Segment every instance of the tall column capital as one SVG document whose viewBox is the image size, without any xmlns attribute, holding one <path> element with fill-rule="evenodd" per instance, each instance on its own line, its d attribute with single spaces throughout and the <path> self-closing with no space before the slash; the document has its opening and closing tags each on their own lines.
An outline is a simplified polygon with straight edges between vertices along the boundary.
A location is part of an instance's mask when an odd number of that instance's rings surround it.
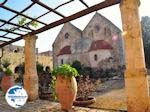
<svg viewBox="0 0 150 112">
<path fill-rule="evenodd" d="M 135 7 L 135 5 L 140 6 L 141 3 L 140 0 L 121 0 L 120 6 L 121 5 L 126 4 L 130 6 L 130 5 L 134 4 Z"/>
<path fill-rule="evenodd" d="M 28 35 L 30 34 L 26 35 L 22 38 L 25 40 L 29 40 L 27 39 L 34 40 L 38 39 L 38 36 L 34 35 Z"/>
</svg>

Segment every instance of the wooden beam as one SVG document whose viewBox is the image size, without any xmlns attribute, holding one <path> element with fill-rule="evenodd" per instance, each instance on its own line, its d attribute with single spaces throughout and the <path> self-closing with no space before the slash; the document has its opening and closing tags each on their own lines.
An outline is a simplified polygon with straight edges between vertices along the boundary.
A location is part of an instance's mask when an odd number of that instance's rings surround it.
<svg viewBox="0 0 150 112">
<path fill-rule="evenodd" d="M 10 22 L 0 19 L 0 22 L 3 22 L 4 24 L 8 24 L 22 28 L 32 31 L 32 29 L 19 25 L 14 23 Z"/>
<path fill-rule="evenodd" d="M 44 25 L 48 25 L 47 24 L 41 21 L 35 19 L 24 14 L 12 9 L 5 6 L 1 4 L 0 3 L 0 7 L 4 8 L 5 9 L 18 15 L 20 15 L 32 20 L 33 20 Z"/>
<path fill-rule="evenodd" d="M 0 29 L 0 31 L 2 31 L 14 34 L 18 35 L 23 36 L 22 34 L 14 32 L 10 30 L 8 30 Z"/>
<path fill-rule="evenodd" d="M 121 0 L 108 0 L 106 1 L 105 1 L 93 6 L 81 11 L 76 13 L 72 15 L 59 20 L 49 24 L 50 25 L 47 25 L 41 28 L 30 33 L 29 34 L 30 35 L 34 35 L 45 31 L 57 26 L 62 24 L 76 19 L 83 16 L 98 10 L 111 6 L 117 4 L 119 4 Z M 1 44 L 0 47 L 3 47 L 7 45 L 22 39 L 23 37 L 21 36 L 19 37 L 14 39 L 6 43 Z M 24 36 L 28 35 L 27 34 L 25 35 Z"/>
<path fill-rule="evenodd" d="M 2 36 L 0 36 L 0 38 L 10 39 L 14 39 L 13 38 Z"/>
<path fill-rule="evenodd" d="M 31 0 L 35 3 L 36 3 L 50 11 L 51 11 L 60 16 L 64 18 L 65 16 L 58 12 L 48 6 L 44 4 L 38 0 Z"/>
<path fill-rule="evenodd" d="M 4 0 L 1 4 L 5 5 L 4 4 L 8 1 L 6 0 Z"/>
<path fill-rule="evenodd" d="M 80 2 L 88 8 L 89 7 L 83 0 L 79 0 Z"/>
<path fill-rule="evenodd" d="M 4 43 L 9 41 L 0 40 L 0 42 L 4 42 Z"/>
<path fill-rule="evenodd" d="M 50 23 L 50 24 L 45 26 L 40 29 L 34 31 L 30 33 L 32 35 L 37 34 L 50 29 L 51 28 L 52 28 L 65 23 L 76 19 L 83 16 L 93 12 L 107 7 L 120 3 L 121 0 L 109 0 L 105 1 L 93 6 L 81 11 L 74 14 L 65 18 L 59 20 L 52 23 Z"/>
</svg>

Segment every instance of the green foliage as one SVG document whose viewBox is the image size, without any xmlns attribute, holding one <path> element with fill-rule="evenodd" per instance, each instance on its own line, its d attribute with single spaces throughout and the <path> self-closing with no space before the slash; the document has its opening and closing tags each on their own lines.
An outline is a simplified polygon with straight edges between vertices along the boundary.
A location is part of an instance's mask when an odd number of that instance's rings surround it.
<svg viewBox="0 0 150 112">
<path fill-rule="evenodd" d="M 27 18 L 25 17 L 20 17 L 18 20 L 18 24 L 21 26 L 25 25 L 26 21 L 27 23 Z M 27 24 L 29 28 L 29 25 L 33 26 L 35 29 L 38 25 L 39 24 L 35 21 L 31 21 L 30 23 L 29 21 L 29 24 Z"/>
<path fill-rule="evenodd" d="M 1 65 L 0 68 L 0 72 L 3 72 L 3 69 Z"/>
<path fill-rule="evenodd" d="M 52 91 L 52 100 L 55 101 L 57 100 L 56 92 L 55 91 L 55 87 L 56 77 L 54 76 L 52 76 L 52 78 L 51 82 L 49 86 L 50 86 L 50 90 Z"/>
<path fill-rule="evenodd" d="M 63 64 L 59 66 L 52 71 L 52 79 L 50 85 L 51 91 L 52 89 L 52 94 L 53 100 L 56 100 L 57 96 L 56 98 L 55 88 L 56 76 L 59 75 L 66 77 L 70 77 L 74 76 L 75 77 L 79 76 L 79 75 L 76 69 L 67 64 Z"/>
<path fill-rule="evenodd" d="M 23 63 L 25 62 L 21 63 L 15 67 L 19 68 L 16 70 L 15 69 L 16 73 L 24 74 L 25 70 L 25 63 Z M 36 63 L 37 73 L 39 73 L 43 72 L 43 70 L 44 66 L 40 63 L 38 62 Z"/>
<path fill-rule="evenodd" d="M 37 73 L 42 73 L 43 71 L 44 66 L 40 63 L 38 62 L 36 63 Z"/>
<path fill-rule="evenodd" d="M 8 76 L 12 76 L 13 72 L 8 68 L 6 68 L 4 72 L 6 76 L 7 75 Z"/>
<path fill-rule="evenodd" d="M 36 28 L 38 25 L 39 24 L 35 21 L 33 21 L 29 24 L 32 26 Z"/>
<path fill-rule="evenodd" d="M 63 64 L 59 66 L 52 71 L 52 79 L 50 85 L 50 89 L 52 90 L 52 94 L 53 100 L 56 100 L 57 99 L 55 91 L 55 88 L 56 76 L 59 75 L 66 77 L 70 77 L 74 76 L 75 77 L 79 76 L 79 75 L 76 69 L 67 64 Z"/>
<path fill-rule="evenodd" d="M 18 23 L 20 26 L 23 26 L 25 23 L 27 19 L 28 18 L 23 17 L 21 18 L 19 18 Z"/>
<path fill-rule="evenodd" d="M 16 66 L 15 71 L 16 74 L 17 72 L 19 76 L 16 80 L 16 82 L 22 82 L 23 80 L 23 75 L 25 71 L 25 63 L 23 62 L 24 63 L 20 63 L 20 64 Z M 43 72 L 43 68 L 44 68 L 42 64 L 38 62 L 36 63 L 37 73 L 39 74 Z"/>
<path fill-rule="evenodd" d="M 77 70 L 79 74 L 82 74 L 83 71 L 82 68 L 80 61 L 76 60 L 74 61 L 73 62 L 71 66 Z"/>
<path fill-rule="evenodd" d="M 64 76 L 70 77 L 75 76 L 73 77 L 79 76 L 79 75 L 76 69 L 67 64 L 63 64 L 59 66 L 52 71 L 52 75 L 55 76 L 59 75 Z"/>
<path fill-rule="evenodd" d="M 11 64 L 8 59 L 3 59 L 2 62 L 2 67 L 3 65 L 5 75 L 10 76 L 12 76 L 13 73 L 10 68 L 7 67 Z"/>
<path fill-rule="evenodd" d="M 145 59 L 146 63 L 146 67 L 149 68 L 150 68 L 150 37 L 149 39 L 150 35 L 150 17 L 146 16 L 142 17 L 141 26 L 142 24 L 142 34 L 144 47 Z"/>
<path fill-rule="evenodd" d="M 2 62 L 2 66 L 5 68 L 9 68 L 7 67 L 11 64 L 8 59 L 3 59 Z"/>
</svg>

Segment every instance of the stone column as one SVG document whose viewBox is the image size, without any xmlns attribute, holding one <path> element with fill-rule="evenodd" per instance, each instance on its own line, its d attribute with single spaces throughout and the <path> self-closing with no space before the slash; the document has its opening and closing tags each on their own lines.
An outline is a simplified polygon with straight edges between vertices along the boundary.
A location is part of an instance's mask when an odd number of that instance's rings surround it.
<svg viewBox="0 0 150 112">
<path fill-rule="evenodd" d="M 25 41 L 25 71 L 23 83 L 24 83 L 24 87 L 27 92 L 29 98 L 27 99 L 30 101 L 36 100 L 38 97 L 38 79 L 36 67 L 36 48 L 35 46 L 37 37 L 34 35 L 30 36 L 32 35 L 27 35 L 29 36 L 24 37 Z"/>
<path fill-rule="evenodd" d="M 120 6 L 121 13 L 122 19 L 123 28 L 124 36 L 125 54 L 126 69 L 125 74 L 125 87 L 127 99 L 127 106 L 128 112 L 147 112 L 148 106 L 149 93 L 147 76 L 147 72 L 145 68 L 145 64 L 144 55 L 142 38 L 141 31 L 141 27 L 139 18 L 138 7 L 140 5 L 140 1 L 138 0 L 122 0 Z"/>
</svg>

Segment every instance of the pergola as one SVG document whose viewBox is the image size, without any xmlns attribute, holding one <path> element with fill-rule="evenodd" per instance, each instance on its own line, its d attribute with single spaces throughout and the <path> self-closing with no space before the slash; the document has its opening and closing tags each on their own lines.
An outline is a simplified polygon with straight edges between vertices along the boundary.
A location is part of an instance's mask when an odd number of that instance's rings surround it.
<svg viewBox="0 0 150 112">
<path fill-rule="evenodd" d="M 31 0 L 29 5 L 20 11 L 14 8 L 7 6 L 7 2 L 10 0 L 4 0 L 0 4 L 0 8 L 8 12 L 13 14 L 13 16 L 7 20 L 1 18 L 4 15 L 0 15 L 0 32 L 0 44 L 0 48 L 1 48 L 14 42 L 24 39 L 25 41 L 25 69 L 24 82 L 24 86 L 29 96 L 29 100 L 36 100 L 38 97 L 38 79 L 36 70 L 35 49 L 36 37 L 35 35 L 50 29 L 57 26 L 76 19 L 93 12 L 116 4 L 120 4 L 120 8 L 122 19 L 123 28 L 123 32 L 125 32 L 124 38 L 125 58 L 126 65 L 125 78 L 125 85 L 127 100 L 127 106 L 129 112 L 146 112 L 149 106 L 149 99 L 148 101 L 149 96 L 148 92 L 147 75 L 144 58 L 143 47 L 141 35 L 141 29 L 138 12 L 138 8 L 140 4 L 140 0 L 105 0 L 95 5 L 89 6 L 87 0 L 78 0 L 78 2 L 84 6 L 84 9 L 69 15 L 64 14 L 58 9 L 67 6 L 76 0 L 67 0 L 53 8 L 48 4 L 45 3 L 41 0 Z M 32 17 L 32 16 L 25 13 L 36 5 L 37 5 L 47 10 L 36 17 Z M 41 18 L 51 13 L 57 15 L 61 19 L 57 19 L 50 23 L 46 23 L 46 22 L 41 20 Z M 23 17 L 29 20 L 22 25 L 17 24 L 15 19 L 19 17 Z M 33 22 L 37 22 L 41 26 L 35 29 L 29 26 Z M 7 26 L 13 26 L 10 28 Z M 11 34 L 12 36 L 8 36 Z"/>
</svg>

